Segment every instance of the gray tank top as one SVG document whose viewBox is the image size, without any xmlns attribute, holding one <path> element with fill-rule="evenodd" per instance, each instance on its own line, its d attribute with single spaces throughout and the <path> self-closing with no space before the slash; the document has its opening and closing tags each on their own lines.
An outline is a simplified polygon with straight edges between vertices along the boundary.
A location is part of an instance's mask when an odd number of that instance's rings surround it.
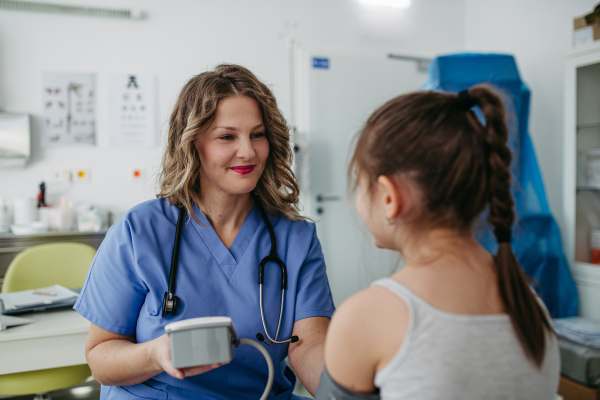
<svg viewBox="0 0 600 400">
<path fill-rule="evenodd" d="M 541 369 L 537 369 L 527 358 L 514 332 L 508 315 L 484 315 L 476 316 L 455 314 L 442 311 L 433 307 L 396 281 L 386 278 L 374 282 L 373 285 L 381 286 L 399 296 L 407 305 L 410 313 L 409 326 L 401 346 L 389 363 L 375 375 L 375 385 L 380 389 L 381 399 L 424 400 L 482 399 L 491 400 L 517 400 L 556 399 L 560 370 L 560 357 L 556 339 L 553 334 L 548 334 L 546 355 Z"/>
</svg>

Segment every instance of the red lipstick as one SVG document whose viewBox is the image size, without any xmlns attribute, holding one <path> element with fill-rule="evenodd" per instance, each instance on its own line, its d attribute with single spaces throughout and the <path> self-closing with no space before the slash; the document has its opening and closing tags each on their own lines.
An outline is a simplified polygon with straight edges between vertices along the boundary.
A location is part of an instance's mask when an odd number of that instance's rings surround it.
<svg viewBox="0 0 600 400">
<path fill-rule="evenodd" d="M 233 171 L 243 175 L 251 173 L 254 170 L 255 166 L 253 165 L 245 165 L 247 166 L 242 166 L 230 167 L 231 171 L 232 169 Z"/>
</svg>

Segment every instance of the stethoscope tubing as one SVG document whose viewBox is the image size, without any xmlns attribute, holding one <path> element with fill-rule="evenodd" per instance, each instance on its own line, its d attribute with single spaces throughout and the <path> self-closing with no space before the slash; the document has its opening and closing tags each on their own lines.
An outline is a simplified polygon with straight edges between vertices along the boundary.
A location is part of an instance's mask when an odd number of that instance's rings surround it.
<svg viewBox="0 0 600 400">
<path fill-rule="evenodd" d="M 286 340 L 282 341 L 277 341 L 280 331 L 285 301 L 285 294 L 287 287 L 287 269 L 285 263 L 279 258 L 277 254 L 275 233 L 272 226 L 256 192 L 251 192 L 251 195 L 260 212 L 262 218 L 268 231 L 271 243 L 271 253 L 263 259 L 259 265 L 259 298 L 261 318 L 264 330 L 269 341 L 265 340 L 261 334 L 257 334 L 257 339 L 268 345 L 291 343 L 298 341 L 298 336 L 293 336 Z M 274 262 L 280 266 L 282 275 L 281 282 L 282 297 L 281 298 L 280 311 L 277 329 L 274 340 L 268 333 L 264 312 L 263 299 L 264 268 L 267 262 Z M 186 211 L 184 206 L 179 209 L 177 225 L 169 278 L 168 291 L 164 294 L 163 301 L 162 316 L 164 317 L 169 313 L 175 314 L 177 306 L 178 300 L 175 294 L 175 288 L 179 249 L 180 245 L 183 222 Z"/>
<path fill-rule="evenodd" d="M 279 335 L 282 318 L 283 311 L 284 307 L 285 293 L 286 289 L 282 289 L 282 295 L 280 311 L 279 320 L 277 329 L 276 334 L 274 339 L 270 337 L 266 325 L 263 309 L 263 286 L 264 285 L 260 284 L 259 294 L 260 300 L 260 309 L 263 326 L 266 335 L 270 342 L 264 341 L 263 342 L 268 345 L 277 344 L 283 344 L 291 342 L 292 340 L 291 338 L 287 340 L 283 341 L 277 341 L 278 335 Z"/>
</svg>

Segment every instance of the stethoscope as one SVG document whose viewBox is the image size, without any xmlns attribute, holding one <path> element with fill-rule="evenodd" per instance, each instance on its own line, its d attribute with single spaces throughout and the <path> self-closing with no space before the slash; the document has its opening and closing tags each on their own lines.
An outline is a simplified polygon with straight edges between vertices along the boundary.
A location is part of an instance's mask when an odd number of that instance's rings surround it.
<svg viewBox="0 0 600 400">
<path fill-rule="evenodd" d="M 277 341 L 281 325 L 285 298 L 285 294 L 287 287 L 287 269 L 285 263 L 277 256 L 276 239 L 273 228 L 267 215 L 256 192 L 251 192 L 251 195 L 258 208 L 269 233 L 271 244 L 271 253 L 263 259 L 259 265 L 259 296 L 261 317 L 264 330 L 268 340 L 268 342 L 261 333 L 257 333 L 256 338 L 260 341 L 268 345 L 290 343 L 294 343 L 299 340 L 298 336 L 291 336 L 288 340 Z M 282 295 L 278 326 L 274 339 L 269 334 L 266 325 L 263 306 L 263 293 L 264 271 L 265 265 L 269 262 L 276 262 L 280 267 L 282 272 L 281 285 Z M 175 295 L 175 285 L 179 250 L 181 238 L 181 232 L 184 224 L 183 222 L 186 212 L 185 207 L 180 207 L 179 212 L 171 264 L 168 289 L 163 298 L 162 317 L 165 317 L 169 313 L 175 314 L 177 309 L 178 299 Z"/>
</svg>

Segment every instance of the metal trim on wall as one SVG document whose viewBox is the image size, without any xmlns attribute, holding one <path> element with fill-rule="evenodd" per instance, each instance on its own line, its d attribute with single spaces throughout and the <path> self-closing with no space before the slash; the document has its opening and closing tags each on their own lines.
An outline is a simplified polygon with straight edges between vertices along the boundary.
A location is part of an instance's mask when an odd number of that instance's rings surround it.
<svg viewBox="0 0 600 400">
<path fill-rule="evenodd" d="M 388 58 L 396 60 L 405 61 L 413 61 L 417 63 L 417 67 L 420 72 L 426 72 L 429 64 L 432 60 L 428 58 L 409 56 L 397 54 L 389 53 Z"/>
<path fill-rule="evenodd" d="M 25 1 L 15 0 L 0 0 L 0 9 L 14 10 L 19 11 L 33 12 L 54 13 L 66 14 L 82 16 L 129 19 L 140 19 L 144 18 L 144 14 L 141 10 L 129 9 L 102 8 L 98 7 L 89 7 L 74 5 L 51 3 L 45 3 Z"/>
</svg>

